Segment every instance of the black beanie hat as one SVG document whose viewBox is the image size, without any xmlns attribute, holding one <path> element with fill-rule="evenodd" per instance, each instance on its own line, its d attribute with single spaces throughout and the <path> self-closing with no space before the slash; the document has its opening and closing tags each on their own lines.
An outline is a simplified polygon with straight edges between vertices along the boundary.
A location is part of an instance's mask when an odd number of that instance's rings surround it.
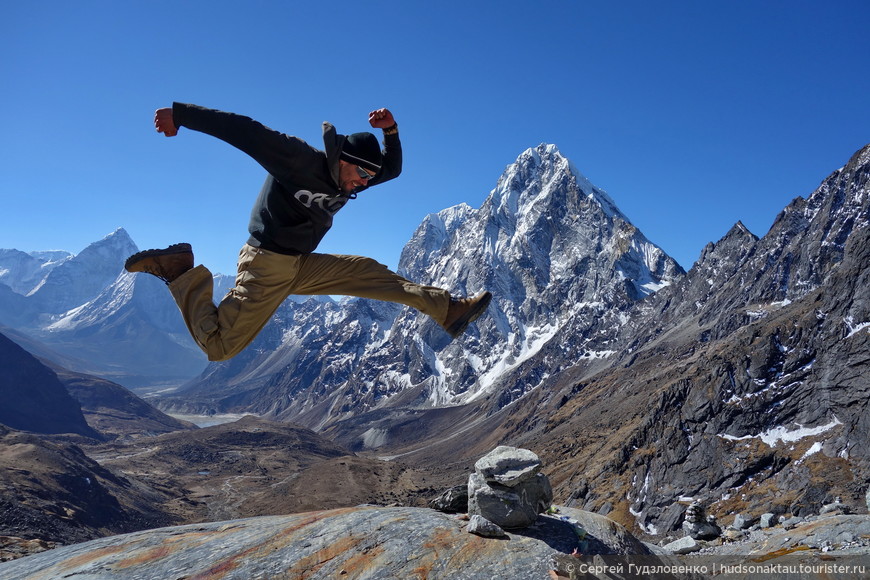
<svg viewBox="0 0 870 580">
<path fill-rule="evenodd" d="M 357 165 L 376 173 L 381 169 L 382 161 L 382 153 L 377 139 L 372 133 L 364 132 L 362 133 L 355 133 L 347 136 L 340 155 L 340 159 L 353 164 Z"/>
</svg>

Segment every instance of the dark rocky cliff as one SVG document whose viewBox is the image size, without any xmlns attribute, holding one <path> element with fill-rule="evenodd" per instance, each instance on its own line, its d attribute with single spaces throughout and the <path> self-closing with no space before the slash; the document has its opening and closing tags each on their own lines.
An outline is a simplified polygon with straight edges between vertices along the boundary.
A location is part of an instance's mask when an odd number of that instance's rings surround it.
<svg viewBox="0 0 870 580">
<path fill-rule="evenodd" d="M 73 433 L 96 438 L 101 438 L 87 423 L 77 402 L 67 391 L 55 373 L 26 351 L 0 333 L 0 402 L 0 422 L 15 429 L 54 434 L 61 433 Z"/>
</svg>

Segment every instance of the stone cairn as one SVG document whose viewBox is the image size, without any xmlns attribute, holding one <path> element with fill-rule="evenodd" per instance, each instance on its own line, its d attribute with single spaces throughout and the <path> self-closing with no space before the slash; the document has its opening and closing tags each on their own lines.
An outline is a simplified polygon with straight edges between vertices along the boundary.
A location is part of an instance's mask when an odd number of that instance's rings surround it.
<svg viewBox="0 0 870 580">
<path fill-rule="evenodd" d="M 487 537 L 504 537 L 506 529 L 524 528 L 533 525 L 539 514 L 549 510 L 553 500 L 553 489 L 547 476 L 541 473 L 541 461 L 536 454 L 526 449 L 501 445 L 479 459 L 474 465 L 474 472 L 468 477 L 468 485 L 452 487 L 430 502 L 429 507 L 446 512 L 467 512 L 469 517 L 468 532 Z"/>
<path fill-rule="evenodd" d="M 506 446 L 499 446 L 475 463 L 475 472 L 470 475 L 467 486 L 458 486 L 450 489 L 429 503 L 431 508 L 449 512 L 462 512 L 462 506 L 466 504 L 469 517 L 468 532 L 488 537 L 505 537 L 504 529 L 516 529 L 528 527 L 536 521 L 538 514 L 547 511 L 551 506 L 553 494 L 549 479 L 540 472 L 542 464 L 537 455 L 530 450 Z"/>
<path fill-rule="evenodd" d="M 686 535 L 696 540 L 711 540 L 719 537 L 721 531 L 712 516 L 708 518 L 704 507 L 700 502 L 695 501 L 687 508 L 684 520 L 682 526 Z"/>
</svg>

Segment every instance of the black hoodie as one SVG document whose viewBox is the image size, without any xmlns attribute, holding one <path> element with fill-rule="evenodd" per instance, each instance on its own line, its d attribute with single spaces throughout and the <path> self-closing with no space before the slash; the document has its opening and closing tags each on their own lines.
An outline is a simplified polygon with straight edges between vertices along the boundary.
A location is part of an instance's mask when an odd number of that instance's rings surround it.
<svg viewBox="0 0 870 580">
<path fill-rule="evenodd" d="M 330 123 L 323 123 L 324 151 L 312 147 L 302 140 L 273 130 L 248 117 L 183 103 L 173 103 L 173 119 L 176 127 L 184 127 L 214 136 L 243 151 L 264 167 L 268 174 L 251 213 L 248 244 L 284 254 L 312 253 L 332 225 L 332 216 L 356 195 L 341 192 L 339 185 L 339 155 L 345 139 Z M 402 151 L 398 134 L 385 135 L 382 168 L 368 183 L 368 187 L 397 177 L 401 173 Z"/>
</svg>

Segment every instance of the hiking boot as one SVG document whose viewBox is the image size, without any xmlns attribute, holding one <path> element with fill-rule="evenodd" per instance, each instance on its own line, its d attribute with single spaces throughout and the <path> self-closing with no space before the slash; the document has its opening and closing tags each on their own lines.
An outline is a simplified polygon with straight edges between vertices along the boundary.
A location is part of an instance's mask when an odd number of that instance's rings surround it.
<svg viewBox="0 0 870 580">
<path fill-rule="evenodd" d="M 139 252 L 129 257 L 125 263 L 125 269 L 130 273 L 141 272 L 153 275 L 164 281 L 167 285 L 189 270 L 194 267 L 194 258 L 190 243 L 178 243 L 163 249 L 152 249 Z"/>
<path fill-rule="evenodd" d="M 492 298 L 492 294 L 486 291 L 472 298 L 464 298 L 460 299 L 452 298 L 448 310 L 447 317 L 443 325 L 444 328 L 452 338 L 456 338 L 464 332 L 470 323 L 476 320 L 487 308 Z"/>
</svg>

